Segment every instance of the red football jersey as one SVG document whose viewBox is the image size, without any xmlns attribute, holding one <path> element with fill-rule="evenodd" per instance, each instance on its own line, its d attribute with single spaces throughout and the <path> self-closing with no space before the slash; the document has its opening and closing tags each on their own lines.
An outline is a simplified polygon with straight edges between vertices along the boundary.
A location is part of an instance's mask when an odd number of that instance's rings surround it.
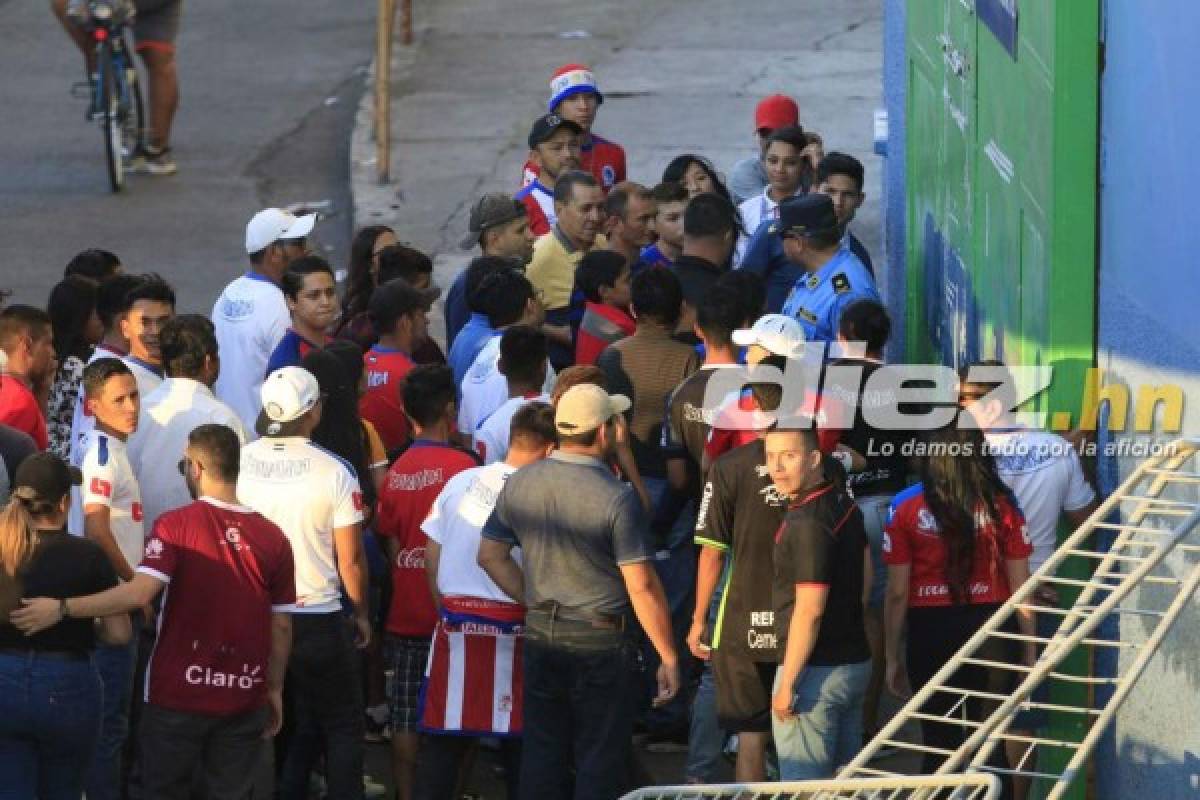
<svg viewBox="0 0 1200 800">
<path fill-rule="evenodd" d="M 461 471 L 481 464 L 473 453 L 445 443 L 416 439 L 389 469 L 379 496 L 375 526 L 376 535 L 396 539 L 397 555 L 391 566 L 393 593 L 386 626 L 388 632 L 404 637 L 427 637 L 432 634 L 437 618 L 425 571 L 425 554 L 427 538 L 421 526 L 446 482 Z"/>
<path fill-rule="evenodd" d="M 364 366 L 367 388 L 359 404 L 360 416 L 372 423 L 389 453 L 400 448 L 408 441 L 410 434 L 408 421 L 403 409 L 400 387 L 401 382 L 415 364 L 408 355 L 400 351 L 375 345 L 364 356 Z"/>
<path fill-rule="evenodd" d="M 272 611 L 290 611 L 296 601 L 293 554 L 288 540 L 276 525 L 251 509 L 205 498 L 161 515 L 155 523 L 138 570 L 167 583 L 157 638 L 146 672 L 145 701 L 175 711 L 218 716 L 236 715 L 264 704 L 270 652 Z"/>
<path fill-rule="evenodd" d="M 911 564 L 908 607 L 926 607 L 949 606 L 953 602 L 946 576 L 947 549 L 936 520 L 926 505 L 923 490 L 909 491 L 913 494 L 897 505 L 885 529 L 884 558 L 888 565 Z M 1013 503 L 1001 498 L 999 504 L 1000 519 L 996 525 L 977 512 L 973 567 L 969 582 L 969 603 L 974 604 L 997 604 L 1005 602 L 1011 593 L 1003 561 L 1027 558 L 1033 552 L 1023 515 Z"/>
<path fill-rule="evenodd" d="M 556 218 L 553 205 L 553 193 L 535 179 L 523 187 L 514 197 L 525 205 L 530 231 L 539 236 L 549 232 Z"/>
<path fill-rule="evenodd" d="M 606 193 L 615 184 L 626 180 L 626 158 L 624 149 L 619 145 L 596 135 L 592 134 L 589 141 L 581 146 L 580 161 L 580 169 L 593 175 Z M 538 168 L 528 159 L 523 168 L 522 186 L 527 185 L 537 179 Z"/>
</svg>

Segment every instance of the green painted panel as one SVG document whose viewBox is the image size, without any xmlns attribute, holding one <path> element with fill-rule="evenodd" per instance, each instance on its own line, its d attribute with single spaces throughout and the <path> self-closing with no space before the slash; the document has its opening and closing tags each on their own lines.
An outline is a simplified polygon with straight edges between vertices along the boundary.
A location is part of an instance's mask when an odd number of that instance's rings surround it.
<svg viewBox="0 0 1200 800">
<path fill-rule="evenodd" d="M 1072 413 L 1077 424 L 1086 369 L 1095 361 L 1095 256 L 1099 0 L 909 0 L 908 216 L 909 356 L 911 360 L 937 360 L 957 366 L 965 360 L 999 355 L 1009 364 L 1053 366 L 1056 374 L 1049 392 L 1038 400 L 1037 410 Z M 1051 731 L 1067 738 L 1078 738 L 1065 720 L 1054 720 Z M 1068 689 L 1054 692 L 1059 700 L 1081 703 L 1087 698 Z M 1088 665 L 1082 655 L 1069 665 L 1073 671 L 1086 672 Z M 1069 565 L 1068 574 L 1084 574 L 1083 565 Z M 1071 796 L 1082 797 L 1081 786 Z"/>
</svg>

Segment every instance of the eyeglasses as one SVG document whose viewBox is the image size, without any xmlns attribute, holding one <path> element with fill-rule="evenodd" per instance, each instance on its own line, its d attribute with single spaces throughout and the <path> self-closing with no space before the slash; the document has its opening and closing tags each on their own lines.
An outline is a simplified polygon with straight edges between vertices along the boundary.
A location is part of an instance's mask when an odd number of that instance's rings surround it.
<svg viewBox="0 0 1200 800">
<path fill-rule="evenodd" d="M 279 244 L 296 248 L 303 250 L 307 249 L 307 237 L 301 237 L 299 238 L 277 240 Z"/>
</svg>

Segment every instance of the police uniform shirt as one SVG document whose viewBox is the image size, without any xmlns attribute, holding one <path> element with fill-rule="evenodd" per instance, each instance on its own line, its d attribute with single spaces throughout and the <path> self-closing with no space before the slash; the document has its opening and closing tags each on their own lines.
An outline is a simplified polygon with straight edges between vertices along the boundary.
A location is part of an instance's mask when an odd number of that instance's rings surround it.
<svg viewBox="0 0 1200 800">
<path fill-rule="evenodd" d="M 794 286 L 781 312 L 800 321 L 808 340 L 831 342 L 835 340 L 841 311 L 855 300 L 864 299 L 881 300 L 875 284 L 862 262 L 847 249 L 839 249 L 836 255 L 816 272 L 801 276 Z"/>
</svg>

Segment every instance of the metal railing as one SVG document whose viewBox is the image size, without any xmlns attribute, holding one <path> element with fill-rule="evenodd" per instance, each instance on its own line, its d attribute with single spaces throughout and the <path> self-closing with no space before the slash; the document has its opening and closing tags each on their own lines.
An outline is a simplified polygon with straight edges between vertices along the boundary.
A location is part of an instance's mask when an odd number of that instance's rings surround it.
<svg viewBox="0 0 1200 800">
<path fill-rule="evenodd" d="M 977 773 L 964 775 L 908 776 L 842 780 L 736 784 L 699 786 L 691 785 L 643 788 L 624 795 L 620 800 L 995 800 L 1000 797 L 1001 782 L 997 776 Z"/>
<path fill-rule="evenodd" d="M 374 134 L 376 146 L 376 169 L 379 183 L 387 183 L 391 177 L 391 132 L 390 107 L 392 46 L 395 34 L 395 21 L 397 1 L 400 6 L 401 43 L 406 46 L 411 45 L 413 40 L 412 0 L 378 0 L 374 86 Z"/>
<path fill-rule="evenodd" d="M 1023 777 L 1039 785 L 1050 800 L 1062 797 L 1086 767 L 1087 759 L 1184 608 L 1200 587 L 1200 563 L 1180 577 L 1160 569 L 1171 552 L 1200 553 L 1200 544 L 1187 540 L 1200 521 L 1200 440 L 1181 440 L 1144 462 L 1010 599 L 837 776 L 841 780 L 894 775 L 867 765 L 887 747 L 915 755 L 934 754 L 944 759 L 936 774 L 983 772 Z M 1080 676 L 1056 670 L 1079 647 L 1116 648 L 1132 652 L 1125 669 L 1112 676 Z M 1111 689 L 1111 695 L 1097 704 L 1079 705 L 1048 703 L 1034 696 L 1036 689 L 1049 682 L 1070 682 Z M 1070 716 L 1081 735 L 1070 739 L 1014 730 L 1018 712 L 1040 710 Z M 955 673 L 966 664 L 1015 675 L 1019 685 L 1007 692 L 973 690 L 953 685 Z M 1114 613 L 1146 620 L 1151 632 L 1140 644 L 1104 639 L 1095 633 L 1104 620 Z M 910 740 L 916 723 L 924 720 L 962 728 L 964 742 L 954 750 L 932 748 Z M 1013 633 L 1006 623 L 1019 610 L 1056 615 L 1060 623 L 1050 638 Z M 1033 593 L 1041 585 L 1082 590 L 1070 608 L 1037 606 Z M 1035 644 L 1042 649 L 1034 665 L 1028 666 L 990 656 L 996 645 Z M 1075 557 L 1095 562 L 1095 569 L 1086 581 L 1057 576 L 1060 565 Z M 1024 753 L 1015 766 L 998 767 L 993 756 L 998 746 L 1013 743 Z M 1049 752 L 1067 754 L 1064 767 L 1038 770 L 1038 755 Z M 950 710 L 935 716 L 922 708 L 938 694 L 951 697 Z M 972 720 L 967 712 L 970 703 L 991 702 L 993 710 Z M 1116 536 L 1107 547 L 1099 541 L 1109 532 Z M 1125 522 L 1109 521 L 1114 511 L 1123 513 Z M 1135 590 L 1151 585 L 1156 591 L 1135 594 Z"/>
</svg>

